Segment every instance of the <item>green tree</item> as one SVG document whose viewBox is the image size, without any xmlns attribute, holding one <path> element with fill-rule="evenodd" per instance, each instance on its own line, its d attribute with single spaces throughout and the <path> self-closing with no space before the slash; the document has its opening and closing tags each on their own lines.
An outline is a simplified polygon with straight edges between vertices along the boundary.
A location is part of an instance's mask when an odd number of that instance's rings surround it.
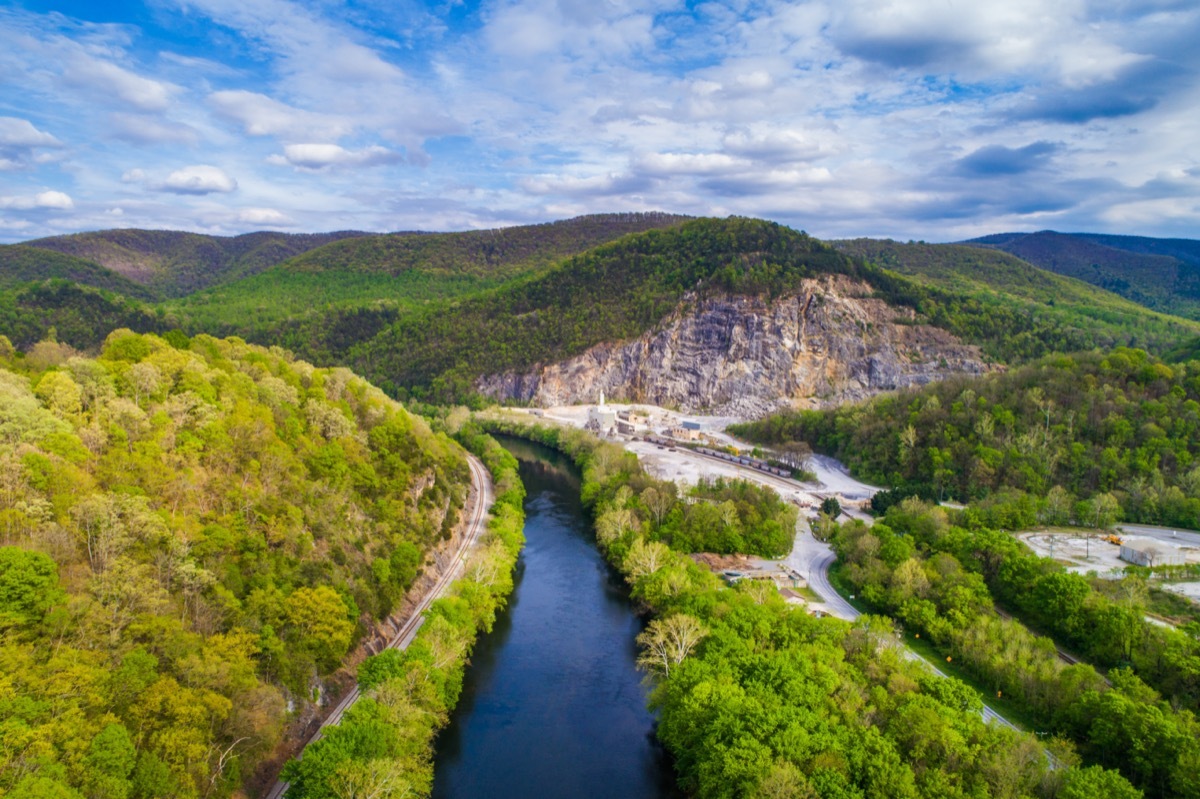
<svg viewBox="0 0 1200 799">
<path fill-rule="evenodd" d="M 62 601 L 65 595 L 59 587 L 57 566 L 53 560 L 45 554 L 11 546 L 2 546 L 0 550 L 0 630 L 16 627 L 27 627 L 39 621 L 51 607 Z"/>
<path fill-rule="evenodd" d="M 87 769 L 84 782 L 90 799 L 125 799 L 130 795 L 132 784 L 129 779 L 136 765 L 136 752 L 128 731 L 120 724 L 110 724 L 93 738 L 84 762 Z"/>
<path fill-rule="evenodd" d="M 1069 769 L 1064 773 L 1062 786 L 1055 799 L 1130 799 L 1142 799 L 1143 793 L 1134 787 L 1122 776 L 1117 772 L 1105 769 L 1099 766 Z"/>
</svg>

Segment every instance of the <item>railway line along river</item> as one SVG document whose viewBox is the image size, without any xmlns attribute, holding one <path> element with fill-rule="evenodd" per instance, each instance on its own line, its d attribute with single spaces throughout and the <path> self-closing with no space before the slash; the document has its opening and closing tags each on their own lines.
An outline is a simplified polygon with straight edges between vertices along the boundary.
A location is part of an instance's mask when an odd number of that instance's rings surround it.
<svg viewBox="0 0 1200 799">
<path fill-rule="evenodd" d="M 588 518 L 580 501 L 580 476 L 571 462 L 554 451 L 519 440 L 500 439 L 520 461 L 520 473 L 526 487 L 526 545 L 519 562 L 509 606 L 489 634 L 479 639 L 465 678 L 462 698 L 436 745 L 433 799 L 465 799 L 484 796 L 494 799 L 619 797 L 652 799 L 679 798 L 670 761 L 653 736 L 653 716 L 646 708 L 646 688 L 636 667 L 636 636 L 642 630 L 621 577 L 609 568 L 596 549 Z"/>
</svg>

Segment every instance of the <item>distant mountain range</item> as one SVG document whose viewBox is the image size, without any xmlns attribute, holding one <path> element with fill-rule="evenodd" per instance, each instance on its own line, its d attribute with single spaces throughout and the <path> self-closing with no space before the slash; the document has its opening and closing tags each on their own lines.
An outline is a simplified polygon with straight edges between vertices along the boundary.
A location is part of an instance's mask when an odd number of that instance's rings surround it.
<svg viewBox="0 0 1200 799">
<path fill-rule="evenodd" d="M 146 288 L 156 296 L 163 298 L 184 296 L 207 287 L 256 274 L 282 261 L 330 243 L 369 234 L 353 231 L 318 234 L 292 234 L 273 232 L 258 232 L 232 237 L 224 237 L 165 230 L 118 229 L 46 238 L 25 242 L 25 246 L 52 251 L 102 267 Z M 0 251 L 0 259 L 6 260 L 6 254 Z"/>
<path fill-rule="evenodd" d="M 1008 233 L 991 235 L 963 242 L 965 245 L 1003 250 L 1041 268 L 1091 283 L 1151 308 L 1200 320 L 1200 240 L 1182 239 L 1164 239 L 1130 236 L 1043 231 L 1035 233 Z"/>
<path fill-rule="evenodd" d="M 236 335 L 253 342 L 283 346 L 318 364 L 348 364 L 399 395 L 458 401 L 477 392 L 537 402 L 578 395 L 599 380 L 611 396 L 654 398 L 681 407 L 709 407 L 745 399 L 756 413 L 762 401 L 831 402 L 939 378 L 939 373 L 972 372 L 1059 352 L 1127 345 L 1186 356 L 1200 347 L 1200 293 L 1185 291 L 1200 267 L 1200 242 L 1049 233 L 1004 234 L 961 244 L 923 244 L 862 239 L 825 244 L 781 225 L 750 219 L 693 219 L 658 212 L 585 216 L 554 223 L 461 233 L 340 233 L 309 235 L 258 233 L 229 238 L 165 231 L 114 230 L 45 239 L 0 248 L 0 332 L 24 349 L 54 328 L 60 340 L 84 349 L 96 346 L 116 326 L 161 333 Z"/>
</svg>

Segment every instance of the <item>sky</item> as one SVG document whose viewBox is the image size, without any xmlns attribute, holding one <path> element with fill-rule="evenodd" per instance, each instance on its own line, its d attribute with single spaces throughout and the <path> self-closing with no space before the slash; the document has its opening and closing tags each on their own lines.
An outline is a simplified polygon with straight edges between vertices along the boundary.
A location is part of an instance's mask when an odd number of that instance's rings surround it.
<svg viewBox="0 0 1200 799">
<path fill-rule="evenodd" d="M 808 3 L 767 0 L 352 0 L 66 0 L 0 0 L 0 242 L 87 230 L 142 226 L 230 235 L 256 230 L 460 230 L 555 220 L 587 213 L 660 210 L 693 215 L 744 215 L 772 219 L 825 238 L 867 236 L 947 242 L 995 232 L 1046 229 L 1200 238 L 1200 4 L 1193 0 L 820 0 Z"/>
</svg>

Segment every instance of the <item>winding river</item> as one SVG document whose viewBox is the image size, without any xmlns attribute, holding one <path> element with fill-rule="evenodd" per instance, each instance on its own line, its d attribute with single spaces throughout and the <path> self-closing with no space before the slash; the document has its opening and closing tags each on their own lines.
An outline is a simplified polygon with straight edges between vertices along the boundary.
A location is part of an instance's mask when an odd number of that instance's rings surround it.
<svg viewBox="0 0 1200 799">
<path fill-rule="evenodd" d="M 632 608 L 624 582 L 599 556 L 580 499 L 580 478 L 572 463 L 554 451 L 519 440 L 503 439 L 501 443 L 520 459 L 520 473 L 526 487 L 526 545 L 517 566 L 515 590 L 491 633 L 479 639 L 466 675 L 462 697 L 436 747 L 433 799 L 558 799 L 679 797 L 669 759 L 653 737 L 653 717 L 646 708 L 646 690 L 635 664 L 635 638 L 642 627 Z"/>
</svg>

